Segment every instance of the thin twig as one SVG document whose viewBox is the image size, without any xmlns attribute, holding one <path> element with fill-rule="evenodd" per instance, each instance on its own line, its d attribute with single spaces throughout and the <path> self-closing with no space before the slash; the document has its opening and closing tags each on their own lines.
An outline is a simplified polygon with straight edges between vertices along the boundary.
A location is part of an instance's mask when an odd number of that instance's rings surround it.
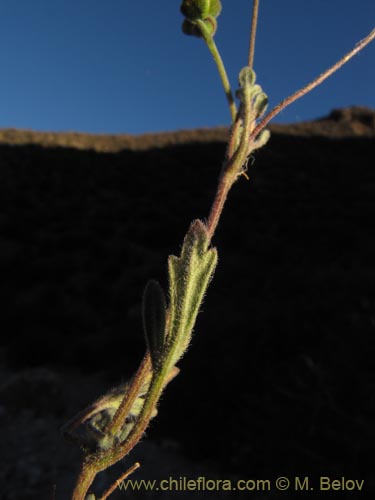
<svg viewBox="0 0 375 500">
<path fill-rule="evenodd" d="M 259 0 L 253 0 L 253 6 L 251 26 L 250 37 L 249 49 L 248 58 L 248 65 L 252 70 L 253 68 L 254 62 L 255 46 L 257 26 L 259 6 Z"/>
<path fill-rule="evenodd" d="M 98 500 L 106 500 L 119 486 L 119 484 L 132 474 L 134 471 L 140 467 L 140 464 L 141 463 L 137 462 L 124 473 L 112 484 L 110 488 L 108 488 L 101 498 Z"/>
<path fill-rule="evenodd" d="M 249 141 L 252 141 L 267 125 L 273 118 L 288 106 L 308 93 L 320 84 L 339 69 L 364 48 L 375 39 L 375 29 L 373 29 L 367 36 L 356 44 L 352 50 L 345 55 L 337 62 L 329 68 L 307 85 L 283 100 L 270 111 L 256 127 L 249 137 Z"/>
</svg>

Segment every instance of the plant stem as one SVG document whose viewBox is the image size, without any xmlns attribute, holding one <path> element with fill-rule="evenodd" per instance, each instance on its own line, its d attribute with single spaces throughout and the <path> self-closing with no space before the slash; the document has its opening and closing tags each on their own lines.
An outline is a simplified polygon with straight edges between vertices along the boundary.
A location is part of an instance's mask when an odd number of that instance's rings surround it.
<svg viewBox="0 0 375 500">
<path fill-rule="evenodd" d="M 207 222 L 207 230 L 211 240 L 216 229 L 229 191 L 236 180 L 243 171 L 243 167 L 249 154 L 249 143 L 248 139 L 255 124 L 255 117 L 252 109 L 251 92 L 248 86 L 242 88 L 243 95 L 241 101 L 239 114 L 236 121 L 232 127 L 232 135 L 228 150 L 228 158 L 224 166 L 219 180 L 217 192 Z M 240 142 L 236 150 L 233 153 L 233 146 L 231 143 L 235 138 L 239 122 L 242 122 L 242 128 Z"/>
<path fill-rule="evenodd" d="M 253 8 L 251 25 L 250 38 L 248 58 L 248 65 L 252 70 L 253 68 L 254 62 L 255 46 L 257 26 L 259 6 L 259 0 L 253 0 Z"/>
<path fill-rule="evenodd" d="M 232 123 L 236 120 L 237 111 L 236 106 L 230 84 L 224 64 L 216 45 L 214 40 L 211 34 L 203 21 L 197 19 L 196 23 L 199 28 L 216 64 L 227 99 L 230 111 Z"/>
<path fill-rule="evenodd" d="M 310 83 L 287 98 L 282 101 L 270 111 L 251 132 L 246 139 L 249 145 L 256 139 L 259 134 L 275 116 L 289 105 L 303 96 L 319 85 L 336 71 L 340 68 L 372 41 L 375 39 L 375 28 L 367 36 L 356 44 L 354 48 L 328 69 Z M 232 176 L 228 177 L 228 170 L 234 171 L 238 167 L 237 162 L 238 155 L 237 153 L 240 149 L 247 134 L 243 132 L 240 145 L 233 157 L 233 162 L 230 157 L 228 162 L 224 167 L 220 176 L 217 191 L 210 212 L 207 223 L 207 228 L 211 239 L 213 236 L 219 221 L 229 192 L 233 184 L 238 176 Z M 251 153 L 251 149 L 249 146 L 247 154 Z M 232 130 L 237 125 L 233 124 Z"/>
<path fill-rule="evenodd" d="M 146 377 L 151 370 L 151 358 L 149 352 L 147 351 L 134 377 L 127 393 L 126 393 L 120 405 L 106 431 L 107 432 L 116 435 L 116 434 L 124 424 L 125 420 L 131 409 L 137 397 Z"/>
<path fill-rule="evenodd" d="M 238 147 L 236 148 L 236 135 L 232 135 L 232 141 L 228 149 L 228 157 L 220 176 L 216 195 L 208 218 L 207 229 L 211 240 L 218 224 L 228 194 L 232 186 L 242 171 L 244 163 L 251 151 L 251 145 L 273 117 L 292 103 L 316 87 L 375 39 L 375 29 L 359 42 L 355 46 L 352 50 L 331 67 L 310 83 L 279 103 L 258 125 L 254 127 L 254 117 L 251 107 L 251 100 L 244 98 L 241 103 L 241 109 L 238 117 L 230 86 L 223 63 L 212 37 L 203 22 L 199 21 L 197 23 L 218 67 L 229 104 L 233 123 L 232 133 L 236 134 L 241 121 L 243 128 Z M 73 494 L 72 500 L 84 500 L 89 489 L 94 480 L 97 473 L 106 469 L 125 456 L 139 441 L 148 425 L 155 407 L 165 386 L 166 377 L 173 366 L 174 351 L 173 342 L 160 369 L 154 373 L 150 385 L 142 410 L 134 426 L 124 442 L 113 449 L 87 455 L 81 468 Z M 114 422 L 114 427 L 121 426 L 124 409 L 131 405 L 131 400 L 135 398 L 136 389 L 148 367 L 147 355 L 133 380 L 134 388 L 130 389 L 131 395 L 128 402 L 124 400 L 121 405 L 118 416 Z M 255 31 L 256 21 L 253 20 L 252 37 L 255 41 Z M 254 0 L 254 9 L 258 2 Z M 134 466 L 127 473 L 133 472 Z M 254 41 L 250 44 L 254 47 Z"/>
<path fill-rule="evenodd" d="M 85 462 L 78 477 L 72 500 L 84 500 L 89 489 L 97 474 L 102 471 L 108 468 L 127 455 L 140 440 L 152 417 L 153 411 L 159 399 L 165 385 L 166 378 L 171 370 L 171 360 L 173 357 L 173 350 L 171 350 L 161 369 L 154 373 L 142 410 L 130 433 L 127 437 L 124 443 L 115 447 L 115 448 L 91 454 L 86 457 Z"/>
<path fill-rule="evenodd" d="M 272 109 L 261 121 L 254 129 L 249 138 L 250 141 L 256 137 L 267 125 L 273 118 L 288 106 L 305 95 L 318 86 L 325 80 L 339 69 L 364 48 L 375 39 L 375 28 L 369 34 L 355 45 L 352 50 L 342 57 L 342 58 L 307 85 L 283 100 Z"/>
<path fill-rule="evenodd" d="M 148 392 L 141 412 L 134 426 L 123 444 L 120 445 L 113 449 L 92 456 L 91 463 L 95 464 L 98 472 L 106 469 L 128 454 L 138 442 L 141 438 L 151 419 L 153 411 L 160 396 L 162 391 L 165 377 L 165 371 L 163 366 L 163 371 L 155 374 L 151 382 L 150 388 Z"/>
<path fill-rule="evenodd" d="M 104 452 L 87 455 L 77 479 L 75 488 L 72 496 L 72 500 L 85 500 L 87 494 L 97 474 L 108 468 L 129 453 L 131 450 L 138 442 L 142 436 L 151 418 L 154 405 L 142 419 L 138 420 L 122 447 L 118 447 L 114 450 L 108 450 Z M 129 474 L 133 472 L 134 468 Z"/>
<path fill-rule="evenodd" d="M 119 486 L 119 484 L 132 474 L 134 471 L 140 467 L 140 464 L 141 463 L 137 462 L 125 472 L 112 484 L 110 488 L 108 488 L 99 500 L 106 500 Z"/>
<path fill-rule="evenodd" d="M 81 469 L 80 473 L 79 473 L 73 493 L 72 500 L 85 500 L 87 494 L 89 489 L 93 482 L 98 472 L 93 464 L 88 463 L 84 462 Z"/>
<path fill-rule="evenodd" d="M 207 229 L 210 239 L 212 239 L 216 229 L 222 213 L 225 203 L 228 194 L 232 185 L 227 177 L 224 173 L 219 181 L 218 186 L 214 200 L 210 212 L 207 222 Z"/>
<path fill-rule="evenodd" d="M 121 427 L 135 400 L 138 395 L 141 386 L 147 373 L 151 370 L 151 360 L 149 352 L 147 352 L 140 365 L 128 391 L 119 407 L 111 423 L 108 427 L 107 432 L 115 434 Z M 72 500 L 84 500 L 90 487 L 98 473 L 102 470 L 96 460 L 88 459 L 82 468 L 77 480 L 73 495 Z M 135 468 L 129 471 L 129 475 L 135 470 Z M 90 455 L 91 458 L 96 455 Z"/>
</svg>

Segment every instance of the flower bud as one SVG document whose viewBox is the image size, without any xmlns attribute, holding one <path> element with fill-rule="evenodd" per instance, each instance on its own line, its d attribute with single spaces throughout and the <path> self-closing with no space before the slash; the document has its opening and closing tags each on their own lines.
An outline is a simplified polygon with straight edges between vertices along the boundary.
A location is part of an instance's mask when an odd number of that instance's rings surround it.
<svg viewBox="0 0 375 500">
<path fill-rule="evenodd" d="M 210 35 L 213 37 L 215 35 L 217 28 L 217 22 L 214 16 L 209 16 L 205 18 L 203 22 L 208 30 Z"/>
<path fill-rule="evenodd" d="M 180 9 L 183 15 L 188 19 L 192 21 L 200 19 L 203 20 L 209 16 L 216 18 L 220 13 L 222 8 L 220 0 L 183 0 L 182 4 Z"/>
<path fill-rule="evenodd" d="M 239 84 L 241 88 L 254 86 L 256 78 L 255 72 L 248 66 L 244 66 L 241 70 L 239 74 Z"/>
<path fill-rule="evenodd" d="M 185 19 L 182 24 L 182 29 L 183 33 L 189 36 L 191 36 L 202 37 L 201 33 L 198 27 L 187 19 Z"/>
<path fill-rule="evenodd" d="M 200 29 L 198 25 L 192 22 L 187 19 L 185 19 L 182 25 L 182 30 L 184 34 L 197 37 L 202 38 L 202 34 Z M 217 22 L 215 18 L 211 16 L 209 16 L 203 20 L 203 21 L 208 31 L 210 36 L 214 36 L 217 29 Z"/>
</svg>

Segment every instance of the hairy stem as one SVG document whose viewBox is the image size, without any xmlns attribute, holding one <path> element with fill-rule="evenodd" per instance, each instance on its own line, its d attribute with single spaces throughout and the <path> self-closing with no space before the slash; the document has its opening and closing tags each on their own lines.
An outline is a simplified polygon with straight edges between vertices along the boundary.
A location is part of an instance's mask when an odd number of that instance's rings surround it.
<svg viewBox="0 0 375 500">
<path fill-rule="evenodd" d="M 261 121 L 256 127 L 249 138 L 251 140 L 257 136 L 267 125 L 272 119 L 288 106 L 305 95 L 318 86 L 325 80 L 339 69 L 364 48 L 375 39 L 375 29 L 373 29 L 367 36 L 356 44 L 351 51 L 350 51 L 338 61 L 307 85 L 283 100 L 270 111 Z"/>
<path fill-rule="evenodd" d="M 199 28 L 216 64 L 228 103 L 230 111 L 232 123 L 236 118 L 237 111 L 236 106 L 230 84 L 224 64 L 216 45 L 214 40 L 211 34 L 203 21 L 197 19 L 196 23 Z"/>
<path fill-rule="evenodd" d="M 131 409 L 138 395 L 145 378 L 151 369 L 151 359 L 150 354 L 151 353 L 147 352 L 136 373 L 133 379 L 129 390 L 125 396 L 107 430 L 108 433 L 112 433 L 114 435 L 118 432 L 123 425 L 125 420 Z"/>
<path fill-rule="evenodd" d="M 72 500 L 85 500 L 87 494 L 89 489 L 93 482 L 98 472 L 95 467 L 91 464 L 84 462 L 80 472 L 77 479 L 75 488 L 72 496 Z"/>
<path fill-rule="evenodd" d="M 149 352 L 147 352 L 140 365 L 129 389 L 118 409 L 112 421 L 108 427 L 107 432 L 115 434 L 120 429 L 134 402 L 137 397 L 144 378 L 151 369 L 151 361 Z M 92 455 L 91 459 L 87 459 L 79 474 L 73 494 L 72 500 L 84 500 L 97 474 L 102 470 L 96 460 L 92 458 L 96 455 Z M 132 469 L 129 474 L 133 472 Z"/>
<path fill-rule="evenodd" d="M 259 134 L 275 116 L 292 103 L 305 95 L 319 85 L 330 76 L 345 64 L 371 42 L 375 39 L 375 28 L 367 36 L 356 44 L 353 49 L 344 56 L 337 62 L 310 83 L 287 98 L 282 101 L 269 112 L 258 125 L 254 127 L 246 139 L 246 134 L 242 134 L 241 142 L 239 148 L 233 156 L 234 160 L 240 157 L 237 153 L 241 148 L 241 144 L 243 144 L 243 137 L 247 140 L 249 145 L 256 139 Z M 229 161 L 224 167 L 220 177 L 217 190 L 211 210 L 208 219 L 207 225 L 210 238 L 212 238 L 214 234 L 221 216 L 228 194 L 238 176 L 227 176 L 228 169 L 235 172 L 238 168 L 237 161 L 233 162 L 230 158 Z M 251 150 L 250 146 L 247 153 Z"/>
<path fill-rule="evenodd" d="M 160 397 L 163 387 L 166 375 L 170 366 L 164 365 L 162 371 L 155 373 L 153 378 L 141 412 L 134 426 L 124 442 L 113 449 L 92 456 L 90 462 L 94 464 L 98 472 L 107 469 L 128 454 L 138 442 L 141 438 L 149 423 L 152 417 L 153 411 Z"/>
<path fill-rule="evenodd" d="M 236 122 L 232 127 L 232 138 L 235 133 L 238 126 L 238 122 L 242 121 L 242 128 L 240 142 L 238 147 L 232 155 L 233 146 L 228 148 L 229 157 L 224 166 L 219 180 L 218 187 L 212 207 L 207 222 L 207 231 L 211 240 L 217 227 L 229 191 L 236 180 L 241 173 L 247 157 L 249 153 L 249 144 L 248 139 L 254 126 L 254 115 L 252 109 L 251 97 L 249 87 L 245 86 L 242 90 L 244 95 L 241 103 L 239 115 Z"/>
<path fill-rule="evenodd" d="M 220 178 L 216 194 L 210 212 L 207 222 L 207 228 L 210 239 L 212 239 L 218 224 L 229 192 L 232 184 L 224 173 L 222 177 Z"/>
<path fill-rule="evenodd" d="M 75 488 L 73 493 L 72 500 L 85 500 L 87 494 L 97 474 L 111 466 L 128 454 L 141 438 L 151 419 L 153 410 L 161 394 L 163 386 L 163 381 L 162 377 L 156 377 L 156 383 L 151 384 L 150 390 L 141 413 L 131 432 L 128 436 L 125 442 L 117 446 L 113 449 L 87 455 L 81 470 L 78 476 Z"/>
<path fill-rule="evenodd" d="M 99 500 L 106 500 L 119 486 L 119 484 L 132 474 L 134 471 L 140 467 L 140 464 L 141 463 L 137 462 L 125 472 L 112 484 L 110 488 L 108 488 L 105 492 L 100 498 Z"/>
<path fill-rule="evenodd" d="M 251 26 L 250 37 L 249 49 L 248 58 L 248 65 L 252 70 L 253 68 L 254 62 L 255 46 L 257 26 L 259 6 L 259 0 L 253 0 L 253 6 Z"/>
<path fill-rule="evenodd" d="M 251 106 L 251 100 L 246 98 L 245 88 L 240 110 L 238 117 L 231 89 L 223 63 L 212 37 L 203 22 L 199 21 L 197 23 L 217 65 L 228 101 L 233 122 L 231 143 L 228 148 L 228 157 L 221 173 L 215 198 L 208 218 L 207 229 L 211 240 L 217 227 L 228 194 L 232 186 L 243 170 L 244 164 L 259 134 L 275 116 L 289 105 L 316 87 L 375 39 L 375 29 L 355 46 L 350 52 L 309 84 L 282 101 L 255 126 L 254 117 Z M 166 379 L 174 364 L 176 344 L 171 343 L 170 347 L 163 360 L 162 366 L 154 372 L 146 398 L 140 414 L 132 429 L 124 442 L 109 450 L 88 454 L 85 458 L 73 493 L 72 500 L 84 500 L 90 487 L 98 473 L 108 468 L 129 453 L 141 438 L 150 421 L 155 407 L 165 386 Z M 112 423 L 112 430 L 120 428 L 126 410 L 130 409 L 145 374 L 149 368 L 150 359 L 146 356 L 133 380 L 132 387 L 129 391 L 129 399 L 124 399 Z M 253 13 L 252 32 L 249 59 L 250 67 L 253 62 L 251 54 L 254 48 L 256 25 L 256 14 Z M 242 125 L 242 132 L 237 148 L 237 135 L 240 125 Z M 258 1 L 254 0 L 254 10 L 257 9 Z M 126 473 L 133 472 L 134 467 Z"/>
</svg>

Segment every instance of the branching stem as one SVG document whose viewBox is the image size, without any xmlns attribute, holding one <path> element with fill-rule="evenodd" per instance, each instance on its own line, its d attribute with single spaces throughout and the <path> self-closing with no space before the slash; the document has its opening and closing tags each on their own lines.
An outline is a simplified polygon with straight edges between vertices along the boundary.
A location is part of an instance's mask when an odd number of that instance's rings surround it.
<svg viewBox="0 0 375 500">
<path fill-rule="evenodd" d="M 276 115 L 292 103 L 305 95 L 319 85 L 330 76 L 339 69 L 364 48 L 375 39 L 375 28 L 368 35 L 356 44 L 352 50 L 345 55 L 337 62 L 310 83 L 287 98 L 282 101 L 269 112 L 252 131 L 247 138 L 249 146 L 258 137 L 260 133 Z M 226 173 L 232 162 L 228 162 L 224 167 L 219 179 L 217 191 L 212 205 L 207 224 L 210 237 L 212 239 L 217 226 L 229 192 L 237 177 L 229 176 Z"/>
<path fill-rule="evenodd" d="M 242 126 L 241 137 L 237 148 L 233 153 L 233 145 L 230 144 L 228 151 L 228 158 L 224 166 L 220 177 L 218 189 L 207 223 L 207 231 L 211 240 L 216 229 L 229 191 L 231 187 L 241 173 L 247 157 L 249 148 L 248 142 L 248 138 L 254 125 L 254 117 L 251 106 L 251 98 L 248 86 L 242 89 L 245 95 L 242 99 L 239 115 L 232 127 L 232 139 L 234 141 L 240 122 Z"/>
</svg>

